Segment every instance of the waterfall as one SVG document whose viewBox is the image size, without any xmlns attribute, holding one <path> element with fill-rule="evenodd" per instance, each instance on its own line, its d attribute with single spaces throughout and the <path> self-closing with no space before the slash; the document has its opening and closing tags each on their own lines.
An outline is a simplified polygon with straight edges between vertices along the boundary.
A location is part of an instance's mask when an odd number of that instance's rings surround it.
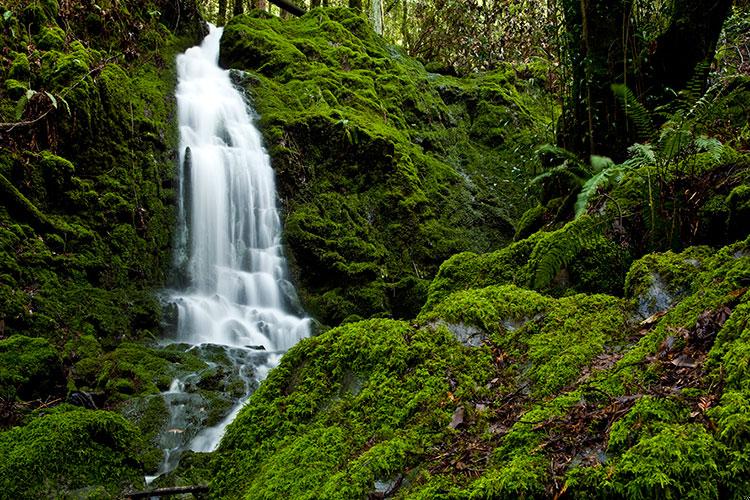
<svg viewBox="0 0 750 500">
<path fill-rule="evenodd" d="M 281 245 L 281 223 L 276 201 L 274 173 L 247 104 L 242 95 L 232 84 L 229 73 L 218 66 L 219 48 L 222 29 L 210 25 L 210 32 L 200 45 L 189 49 L 177 58 L 178 83 L 176 92 L 180 138 L 179 153 L 179 185 L 177 263 L 188 279 L 184 289 L 171 294 L 170 301 L 176 305 L 178 314 L 176 342 L 199 346 L 208 344 L 225 346 L 232 360 L 241 359 L 236 364 L 246 382 L 248 392 L 219 425 L 201 430 L 186 447 L 196 451 L 211 451 L 216 448 L 225 428 L 238 413 L 252 388 L 278 363 L 280 356 L 300 339 L 309 335 L 309 319 L 300 316 L 293 287 L 286 281 L 286 264 Z M 165 395 L 172 399 L 181 392 L 180 384 L 177 380 Z M 173 450 L 165 450 L 168 459 L 182 445 L 174 445 Z M 171 468 L 167 463 L 161 471 Z"/>
</svg>

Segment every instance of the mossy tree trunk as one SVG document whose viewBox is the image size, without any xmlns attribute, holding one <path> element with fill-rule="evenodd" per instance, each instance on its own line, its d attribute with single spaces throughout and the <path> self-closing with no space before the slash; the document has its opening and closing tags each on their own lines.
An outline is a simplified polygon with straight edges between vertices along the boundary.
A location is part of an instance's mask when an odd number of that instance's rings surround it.
<svg viewBox="0 0 750 500">
<path fill-rule="evenodd" d="M 626 147 L 636 140 L 634 127 L 629 124 L 626 116 L 611 90 L 611 84 L 624 83 L 635 93 L 646 107 L 651 110 L 664 103 L 697 76 L 705 82 L 708 72 L 708 65 L 713 57 L 723 22 L 729 12 L 733 0 L 680 0 L 673 3 L 667 29 L 646 47 L 638 47 L 634 34 L 638 27 L 633 25 L 633 0 L 610 1 L 606 0 L 562 0 L 566 35 L 565 41 L 571 73 L 571 79 L 558 139 L 559 144 L 586 159 L 591 154 L 610 156 L 617 161 L 624 158 Z"/>
</svg>

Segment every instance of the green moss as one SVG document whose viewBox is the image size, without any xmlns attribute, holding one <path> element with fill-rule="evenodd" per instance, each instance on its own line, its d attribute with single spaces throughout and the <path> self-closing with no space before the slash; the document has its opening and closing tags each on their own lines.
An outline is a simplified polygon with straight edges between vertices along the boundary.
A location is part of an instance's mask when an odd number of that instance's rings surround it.
<svg viewBox="0 0 750 500">
<path fill-rule="evenodd" d="M 38 48 L 42 50 L 62 50 L 65 46 L 65 34 L 63 30 L 57 26 L 51 27 L 46 26 L 41 28 L 37 36 L 34 38 Z"/>
<path fill-rule="evenodd" d="M 7 74 L 8 78 L 16 80 L 26 81 L 30 78 L 31 72 L 30 63 L 26 54 L 21 52 L 16 54 L 11 64 Z"/>
<path fill-rule="evenodd" d="M 61 362 L 58 354 L 54 347 L 45 339 L 16 335 L 6 339 L 0 340 L 0 393 L 4 399 L 16 397 L 27 400 L 35 397 L 45 398 L 53 392 L 56 386 L 62 385 L 63 378 Z"/>
<path fill-rule="evenodd" d="M 681 254 L 671 252 L 649 254 L 634 262 L 629 270 L 625 280 L 625 296 L 637 301 L 639 313 L 645 318 L 658 311 L 664 310 L 678 300 L 691 292 L 694 279 L 702 267 L 704 261 L 710 256 L 712 251 L 707 247 L 692 247 Z"/>
<path fill-rule="evenodd" d="M 540 204 L 524 212 L 516 227 L 515 240 L 525 239 L 539 230 L 540 230 L 544 222 L 544 216 L 546 212 L 545 207 Z"/>
<path fill-rule="evenodd" d="M 0 483 L 3 489 L 3 494 L 9 498 L 39 498 L 53 496 L 74 495 L 77 490 L 101 484 L 104 498 L 113 498 L 126 488 L 141 489 L 143 482 L 143 472 L 139 455 L 142 444 L 135 428 L 124 418 L 111 412 L 83 410 L 65 406 L 61 406 L 49 413 L 36 417 L 27 425 L 0 432 Z"/>
<path fill-rule="evenodd" d="M 427 74 L 423 67 L 371 32 L 366 21 L 348 9 L 321 9 L 297 19 L 282 20 L 253 13 L 229 20 L 222 39 L 221 64 L 247 72 L 240 78 L 260 115 L 259 123 L 276 168 L 280 194 L 287 215 L 286 230 L 291 263 L 304 305 L 324 323 L 336 324 L 353 314 L 365 317 L 374 315 L 413 316 L 421 305 L 426 280 L 433 275 L 441 261 L 463 250 L 483 251 L 502 246 L 514 232 L 512 224 L 528 203 L 520 187 L 534 158 L 517 153 L 532 149 L 545 133 L 543 125 L 549 118 L 546 99 L 537 90 L 524 86 L 509 68 L 463 80 Z"/>
</svg>

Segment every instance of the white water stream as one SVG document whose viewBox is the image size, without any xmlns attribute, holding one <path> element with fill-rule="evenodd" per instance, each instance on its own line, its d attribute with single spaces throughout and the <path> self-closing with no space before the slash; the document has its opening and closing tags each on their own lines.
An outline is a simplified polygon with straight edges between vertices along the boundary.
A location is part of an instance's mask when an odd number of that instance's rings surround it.
<svg viewBox="0 0 750 500">
<path fill-rule="evenodd" d="M 229 73 L 218 66 L 221 29 L 210 25 L 210 32 L 200 46 L 193 47 L 177 57 L 178 83 L 176 93 L 180 136 L 179 157 L 180 164 L 179 187 L 177 265 L 185 270 L 189 281 L 186 289 L 172 294 L 169 300 L 178 306 L 177 341 L 195 346 L 210 344 L 224 346 L 246 386 L 246 393 L 218 425 L 203 429 L 187 444 L 161 439 L 165 446 L 165 462 L 158 473 L 165 473 L 177 465 L 173 454 L 187 448 L 197 451 L 212 451 L 217 447 L 226 427 L 235 417 L 253 389 L 278 362 L 282 354 L 302 338 L 309 335 L 310 321 L 290 312 L 296 301 L 293 287 L 286 280 L 286 264 L 281 245 L 281 225 L 276 203 L 274 173 L 244 97 L 232 84 Z M 169 427 L 181 425 L 180 413 L 185 404 L 184 381 L 176 380 L 164 395 L 174 420 Z"/>
</svg>

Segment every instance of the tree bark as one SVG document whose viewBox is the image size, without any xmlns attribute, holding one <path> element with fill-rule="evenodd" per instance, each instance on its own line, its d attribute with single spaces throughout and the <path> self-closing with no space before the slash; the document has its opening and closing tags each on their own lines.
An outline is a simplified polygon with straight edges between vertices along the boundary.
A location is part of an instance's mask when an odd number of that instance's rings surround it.
<svg viewBox="0 0 750 500">
<path fill-rule="evenodd" d="M 611 83 L 628 81 L 628 72 L 633 70 L 628 65 L 628 42 L 633 34 L 629 21 L 634 0 L 611 1 L 606 0 L 564 0 L 563 5 L 566 28 L 566 42 L 572 74 L 571 88 L 566 100 L 559 141 L 562 146 L 586 159 L 592 154 L 610 156 L 617 161 L 631 142 L 632 137 L 615 97 L 611 90 Z"/>
<path fill-rule="evenodd" d="M 670 90 L 677 91 L 684 89 L 693 78 L 698 78 L 704 86 L 709 72 L 709 65 L 714 55 L 723 24 L 731 8 L 732 0 L 678 0 L 675 4 L 669 28 L 655 40 L 655 48 L 650 58 L 647 79 L 648 107 L 653 108 L 662 104 L 673 94 Z"/>
</svg>

